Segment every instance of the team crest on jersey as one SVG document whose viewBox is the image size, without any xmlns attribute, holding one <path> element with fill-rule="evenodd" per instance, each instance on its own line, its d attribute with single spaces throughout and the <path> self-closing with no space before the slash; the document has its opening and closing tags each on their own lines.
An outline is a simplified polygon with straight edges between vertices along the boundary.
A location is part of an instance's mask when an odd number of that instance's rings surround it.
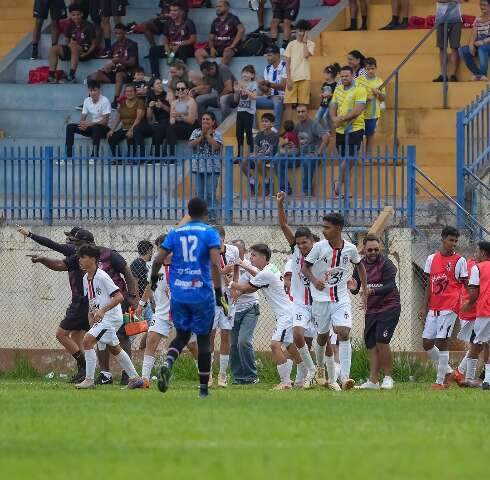
<svg viewBox="0 0 490 480">
<path fill-rule="evenodd" d="M 344 317 L 345 319 L 349 319 L 350 316 L 348 312 L 344 312 Z"/>
<path fill-rule="evenodd" d="M 450 262 L 448 262 L 446 268 L 447 271 L 450 272 L 452 268 L 452 263 Z"/>
<path fill-rule="evenodd" d="M 96 291 L 95 289 L 97 295 L 101 295 L 101 289 L 98 287 L 97 286 Z"/>
<path fill-rule="evenodd" d="M 345 266 L 347 264 L 349 260 L 347 256 L 345 256 L 342 258 L 342 262 Z"/>
<path fill-rule="evenodd" d="M 388 331 L 386 328 L 383 333 L 383 337 L 386 338 L 388 337 Z"/>
</svg>

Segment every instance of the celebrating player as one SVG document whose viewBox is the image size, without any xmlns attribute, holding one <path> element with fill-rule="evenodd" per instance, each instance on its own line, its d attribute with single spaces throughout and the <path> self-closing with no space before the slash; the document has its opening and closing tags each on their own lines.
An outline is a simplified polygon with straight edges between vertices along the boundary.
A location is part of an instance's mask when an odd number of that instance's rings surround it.
<svg viewBox="0 0 490 480">
<path fill-rule="evenodd" d="M 327 343 L 331 326 L 339 339 L 339 351 L 341 370 L 341 381 L 343 390 L 348 390 L 354 387 L 355 382 L 350 377 L 352 350 L 350 339 L 350 333 L 352 326 L 352 318 L 351 303 L 347 287 L 349 263 L 358 265 L 364 305 L 366 303 L 367 287 L 366 272 L 356 247 L 342 238 L 342 231 L 344 224 L 344 218 L 339 213 L 332 213 L 323 217 L 323 234 L 325 239 L 315 244 L 305 259 L 302 272 L 310 282 L 313 299 L 312 314 L 317 327 L 318 334 L 317 341 L 321 359 Z M 339 391 L 339 387 L 335 380 L 335 361 L 333 355 L 327 355 L 326 361 L 328 376 L 328 388 Z"/>
<path fill-rule="evenodd" d="M 196 332 L 198 347 L 198 362 L 200 385 L 200 397 L 208 397 L 208 384 L 211 366 L 210 333 L 213 325 L 215 304 L 220 307 L 227 313 L 227 306 L 221 288 L 220 265 L 220 239 L 216 230 L 203 222 L 208 212 L 206 202 L 199 198 L 192 198 L 188 204 L 189 222 L 170 231 L 167 235 L 153 263 L 151 274 L 151 289 L 155 291 L 159 278 L 160 269 L 172 253 L 172 261 L 170 265 L 170 290 L 172 318 L 176 329 L 176 336 L 170 344 L 165 361 L 161 369 L 158 387 L 161 392 L 166 392 L 169 386 L 173 365 L 188 342 L 192 332 Z"/>
</svg>

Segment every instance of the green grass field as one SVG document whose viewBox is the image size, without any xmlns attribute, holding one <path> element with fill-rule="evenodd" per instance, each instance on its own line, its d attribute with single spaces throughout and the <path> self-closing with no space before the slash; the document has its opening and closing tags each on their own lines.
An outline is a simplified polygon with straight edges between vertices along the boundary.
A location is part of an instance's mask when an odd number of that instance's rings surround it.
<svg viewBox="0 0 490 480">
<path fill-rule="evenodd" d="M 123 391 L 118 386 L 100 387 L 94 391 L 77 391 L 70 385 L 54 380 L 0 380 L 0 465 L 1 479 L 137 478 L 142 479 L 277 479 L 281 478 L 388 479 L 472 479 L 487 474 L 490 455 L 489 430 L 489 396 L 485 391 L 453 388 L 443 392 L 432 392 L 427 384 L 405 383 L 390 392 L 330 392 L 325 390 L 273 392 L 266 383 L 248 387 L 231 386 L 224 390 L 212 389 L 212 396 L 204 400 L 198 399 L 195 383 L 176 381 L 164 396 L 156 390 Z"/>
</svg>

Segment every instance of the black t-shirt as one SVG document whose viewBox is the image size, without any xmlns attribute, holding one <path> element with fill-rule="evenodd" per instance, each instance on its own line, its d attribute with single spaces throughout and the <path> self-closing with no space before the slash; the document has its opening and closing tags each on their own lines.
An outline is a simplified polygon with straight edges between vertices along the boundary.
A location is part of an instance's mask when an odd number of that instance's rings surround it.
<svg viewBox="0 0 490 480">
<path fill-rule="evenodd" d="M 130 269 L 134 277 L 137 279 L 138 283 L 139 296 L 142 296 L 148 283 L 147 279 L 148 277 L 148 268 L 146 263 L 142 258 L 137 258 L 130 264 Z"/>
<path fill-rule="evenodd" d="M 238 31 L 238 27 L 241 23 L 238 17 L 234 15 L 229 13 L 223 20 L 219 17 L 215 18 L 212 23 L 210 33 L 214 35 L 214 44 L 215 48 L 224 48 L 232 43 Z"/>
<path fill-rule="evenodd" d="M 137 91 L 137 95 L 138 97 L 146 99 L 147 94 L 147 90 L 145 93 L 138 93 L 138 90 L 142 88 L 148 88 L 148 82 L 147 82 L 144 80 L 140 81 L 133 81 L 132 84 L 136 90 Z"/>
<path fill-rule="evenodd" d="M 170 44 L 178 44 L 189 39 L 191 35 L 196 34 L 196 29 L 195 25 L 193 21 L 189 19 L 185 19 L 181 24 L 177 24 L 171 19 L 165 23 L 163 33 L 168 40 Z"/>
<path fill-rule="evenodd" d="M 117 42 L 112 45 L 112 53 L 113 57 L 118 57 L 127 61 L 131 58 L 135 58 L 136 60 L 134 67 L 128 69 L 131 70 L 138 65 L 139 61 L 138 54 L 138 47 L 137 43 L 129 39 L 125 39 L 122 43 Z"/>
<path fill-rule="evenodd" d="M 322 93 L 331 93 L 332 95 L 331 97 L 327 98 L 322 98 L 321 102 L 320 103 L 321 106 L 328 107 L 330 103 L 337 84 L 336 82 L 329 83 L 325 81 L 322 85 L 321 90 L 322 88 Z"/>
<path fill-rule="evenodd" d="M 94 25 L 87 21 L 83 21 L 78 27 L 71 21 L 65 33 L 65 35 L 67 42 L 74 41 L 78 43 L 84 51 L 88 51 L 96 37 L 95 29 Z"/>
<path fill-rule="evenodd" d="M 153 106 L 152 109 L 155 121 L 159 123 L 165 121 L 169 121 L 170 115 L 169 116 L 170 105 L 166 98 L 166 94 L 167 93 L 163 92 L 159 95 L 154 94 L 156 93 L 151 92 L 147 98 L 147 102 L 146 105 L 148 109 L 150 102 L 155 101 L 159 101 L 168 107 L 169 111 Z"/>
</svg>

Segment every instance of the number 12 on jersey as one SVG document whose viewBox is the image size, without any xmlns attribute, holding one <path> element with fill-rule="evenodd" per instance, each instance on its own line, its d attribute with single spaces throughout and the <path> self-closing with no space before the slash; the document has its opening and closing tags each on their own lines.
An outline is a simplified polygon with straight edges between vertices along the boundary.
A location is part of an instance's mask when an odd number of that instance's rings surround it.
<svg viewBox="0 0 490 480">
<path fill-rule="evenodd" d="M 183 258 L 185 262 L 196 262 L 197 260 L 195 255 L 198 244 L 198 237 L 194 235 L 190 235 L 186 237 L 180 237 Z"/>
</svg>

